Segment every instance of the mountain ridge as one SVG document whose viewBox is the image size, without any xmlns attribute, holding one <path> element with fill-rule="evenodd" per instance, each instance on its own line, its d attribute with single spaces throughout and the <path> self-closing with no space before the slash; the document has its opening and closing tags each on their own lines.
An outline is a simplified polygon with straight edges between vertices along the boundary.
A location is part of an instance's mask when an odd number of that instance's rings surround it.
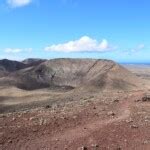
<svg viewBox="0 0 150 150">
<path fill-rule="evenodd" d="M 12 61 L 12 64 L 21 64 L 23 68 L 15 68 L 15 67 L 11 70 L 9 70 L 8 75 L 2 79 L 0 79 L 0 83 L 6 85 L 10 85 L 15 86 L 22 89 L 29 90 L 33 90 L 37 89 L 44 88 L 68 87 L 73 88 L 71 89 L 82 87 L 88 87 L 92 86 L 99 89 L 107 89 L 128 90 L 142 87 L 141 80 L 137 76 L 133 74 L 122 66 L 118 64 L 111 60 L 101 59 L 83 59 L 61 58 L 58 59 L 45 60 L 37 59 L 28 59 L 22 62 Z M 10 65 L 10 60 L 5 60 L 6 64 L 3 66 L 7 67 L 7 61 L 8 61 Z"/>
</svg>

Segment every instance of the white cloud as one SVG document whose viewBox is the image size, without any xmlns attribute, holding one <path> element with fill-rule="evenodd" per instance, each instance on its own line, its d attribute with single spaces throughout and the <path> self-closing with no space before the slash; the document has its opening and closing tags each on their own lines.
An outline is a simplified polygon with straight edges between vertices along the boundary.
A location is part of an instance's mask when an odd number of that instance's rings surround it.
<svg viewBox="0 0 150 150">
<path fill-rule="evenodd" d="M 145 48 L 145 45 L 143 44 L 141 44 L 137 46 L 137 49 L 141 49 Z"/>
<path fill-rule="evenodd" d="M 32 52 L 33 49 L 31 48 L 25 48 L 24 51 L 28 52 Z"/>
<path fill-rule="evenodd" d="M 18 53 L 22 52 L 22 49 L 17 48 L 15 49 L 11 48 L 7 48 L 3 51 L 6 53 Z"/>
<path fill-rule="evenodd" d="M 124 50 L 123 53 L 127 55 L 131 55 L 139 52 L 145 48 L 145 45 L 144 44 L 140 44 L 138 45 L 133 48 L 127 49 L 129 50 Z"/>
<path fill-rule="evenodd" d="M 11 7 L 15 8 L 18 7 L 22 7 L 28 5 L 33 1 L 31 0 L 7 0 L 7 4 Z"/>
<path fill-rule="evenodd" d="M 80 38 L 80 39 L 72 41 L 66 42 L 67 43 L 57 44 L 51 45 L 45 48 L 46 51 L 50 51 L 65 52 L 101 52 L 108 51 L 113 49 L 115 48 L 111 47 L 106 39 L 104 39 L 101 41 L 100 42 L 95 39 L 91 38 L 87 36 L 84 36 Z"/>
<path fill-rule="evenodd" d="M 131 48 L 131 52 L 137 52 L 145 48 L 145 45 L 143 44 L 139 44 L 139 45 L 132 49 Z"/>
<path fill-rule="evenodd" d="M 31 52 L 32 50 L 32 48 L 27 48 L 23 49 L 17 48 L 8 48 L 4 49 L 4 52 L 7 53 L 14 53 L 27 52 Z"/>
</svg>

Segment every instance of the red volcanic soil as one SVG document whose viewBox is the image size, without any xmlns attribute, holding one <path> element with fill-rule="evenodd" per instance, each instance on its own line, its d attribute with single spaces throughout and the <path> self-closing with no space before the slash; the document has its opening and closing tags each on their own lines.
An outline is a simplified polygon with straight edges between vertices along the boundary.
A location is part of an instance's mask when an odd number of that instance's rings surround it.
<svg viewBox="0 0 150 150">
<path fill-rule="evenodd" d="M 87 150 L 131 150 L 150 150 L 150 102 L 143 102 L 142 99 L 144 93 L 141 91 L 134 91 L 136 92 L 120 93 L 116 94 L 115 98 L 112 97 L 104 100 L 99 100 L 98 96 L 92 97 L 92 101 L 89 100 L 86 104 L 80 106 L 75 104 L 71 105 L 65 106 L 66 109 L 59 108 L 59 106 L 56 108 L 49 108 L 49 105 L 45 108 L 40 108 L 27 111 L 9 114 L 4 114 L 0 116 L 0 149 L 5 150 Z"/>
</svg>

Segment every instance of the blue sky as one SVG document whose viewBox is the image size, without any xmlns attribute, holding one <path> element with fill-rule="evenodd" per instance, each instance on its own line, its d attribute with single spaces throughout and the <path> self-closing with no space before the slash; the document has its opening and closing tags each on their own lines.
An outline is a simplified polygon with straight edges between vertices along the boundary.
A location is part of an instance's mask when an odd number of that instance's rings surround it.
<svg viewBox="0 0 150 150">
<path fill-rule="evenodd" d="M 4 58 L 21 60 L 30 57 L 47 58 L 47 59 L 60 57 L 95 58 L 100 58 L 111 59 L 120 62 L 150 62 L 150 10 L 149 12 L 150 4 L 150 0 L 0 0 L 0 59 Z"/>
</svg>

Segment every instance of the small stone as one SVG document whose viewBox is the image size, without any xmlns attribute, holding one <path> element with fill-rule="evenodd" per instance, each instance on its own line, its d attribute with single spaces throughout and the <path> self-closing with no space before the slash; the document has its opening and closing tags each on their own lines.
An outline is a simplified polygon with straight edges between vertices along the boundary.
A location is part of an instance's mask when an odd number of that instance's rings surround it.
<svg viewBox="0 0 150 150">
<path fill-rule="evenodd" d="M 117 147 L 116 150 L 121 150 L 121 147 Z"/>
<path fill-rule="evenodd" d="M 36 117 L 30 117 L 29 120 L 32 121 L 38 121 L 38 118 Z"/>
<path fill-rule="evenodd" d="M 97 113 L 93 114 L 96 116 L 99 116 L 99 114 Z"/>
<path fill-rule="evenodd" d="M 150 95 L 145 95 L 142 99 L 143 102 L 146 102 L 150 101 Z"/>
<path fill-rule="evenodd" d="M 12 140 L 8 140 L 8 143 L 12 143 Z"/>
<path fill-rule="evenodd" d="M 119 102 L 119 99 L 116 99 L 112 102 Z"/>
<path fill-rule="evenodd" d="M 98 148 L 100 146 L 96 144 L 92 144 L 91 147 L 96 148 Z"/>
<path fill-rule="evenodd" d="M 66 117 L 62 117 L 63 120 L 67 120 L 67 118 Z"/>
<path fill-rule="evenodd" d="M 73 119 L 76 119 L 77 117 L 78 116 L 73 116 Z"/>
<path fill-rule="evenodd" d="M 132 126 L 130 127 L 135 129 L 139 127 L 136 125 L 130 125 Z"/>
<path fill-rule="evenodd" d="M 12 121 L 15 121 L 17 119 L 14 117 L 13 116 Z"/>
<path fill-rule="evenodd" d="M 28 119 L 31 121 L 34 120 L 34 117 L 32 117 Z"/>
<path fill-rule="evenodd" d="M 83 146 L 77 149 L 78 150 L 87 150 L 87 147 Z"/>
<path fill-rule="evenodd" d="M 39 124 L 40 126 L 43 125 L 45 120 L 41 118 L 39 120 Z"/>
<path fill-rule="evenodd" d="M 144 120 L 145 122 L 149 122 L 149 120 Z"/>
<path fill-rule="evenodd" d="M 112 111 L 111 111 L 107 113 L 109 114 L 107 115 L 111 116 L 115 116 L 115 113 Z"/>
<path fill-rule="evenodd" d="M 132 123 L 134 121 L 131 119 L 125 121 L 128 123 Z"/>
<path fill-rule="evenodd" d="M 141 100 L 140 99 L 136 99 L 135 102 L 140 102 Z"/>
<path fill-rule="evenodd" d="M 50 105 L 46 105 L 45 108 L 48 109 L 50 108 Z"/>
<path fill-rule="evenodd" d="M 94 109 L 96 109 L 95 105 L 93 108 Z"/>
<path fill-rule="evenodd" d="M 38 130 L 35 128 L 32 129 L 33 132 L 37 132 Z"/>
</svg>

